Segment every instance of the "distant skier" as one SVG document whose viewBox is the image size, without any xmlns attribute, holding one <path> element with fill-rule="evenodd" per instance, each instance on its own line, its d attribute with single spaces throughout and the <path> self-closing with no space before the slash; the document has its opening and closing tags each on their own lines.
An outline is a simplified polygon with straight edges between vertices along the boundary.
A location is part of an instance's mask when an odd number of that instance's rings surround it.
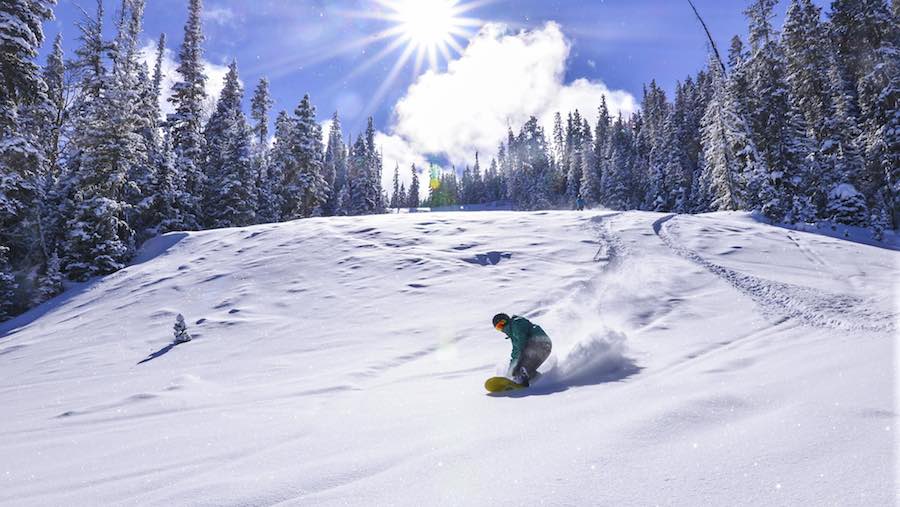
<svg viewBox="0 0 900 507">
<path fill-rule="evenodd" d="M 504 333 L 512 341 L 512 349 L 510 365 L 508 375 L 516 382 L 525 386 L 530 385 L 530 380 L 534 379 L 538 368 L 550 355 L 552 347 L 552 343 L 549 337 L 540 326 L 534 324 L 523 317 L 515 316 L 510 317 L 504 313 L 499 313 L 492 318 L 495 329 Z"/>
<path fill-rule="evenodd" d="M 583 198 L 579 196 L 576 200 L 575 205 L 576 203 L 576 209 L 579 211 L 583 211 L 585 207 L 585 202 Z"/>
</svg>

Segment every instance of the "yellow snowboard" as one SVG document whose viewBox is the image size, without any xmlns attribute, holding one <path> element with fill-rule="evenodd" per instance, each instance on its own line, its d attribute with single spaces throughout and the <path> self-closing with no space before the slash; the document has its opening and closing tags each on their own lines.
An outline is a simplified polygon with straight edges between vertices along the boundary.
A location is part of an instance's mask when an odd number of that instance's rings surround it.
<svg viewBox="0 0 900 507">
<path fill-rule="evenodd" d="M 485 383 L 485 387 L 490 393 L 499 392 L 510 391 L 525 388 L 526 386 L 517 383 L 505 377 L 498 377 L 489 378 Z"/>
</svg>

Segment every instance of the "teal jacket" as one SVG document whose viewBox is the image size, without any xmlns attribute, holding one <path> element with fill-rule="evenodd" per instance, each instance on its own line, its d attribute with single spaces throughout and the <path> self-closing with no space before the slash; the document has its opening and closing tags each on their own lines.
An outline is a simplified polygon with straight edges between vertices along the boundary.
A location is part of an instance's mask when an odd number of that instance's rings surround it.
<svg viewBox="0 0 900 507">
<path fill-rule="evenodd" d="M 524 317 L 512 316 L 504 328 L 503 331 L 512 342 L 512 349 L 510 367 L 514 366 L 518 361 L 524 348 L 533 340 L 550 342 L 550 339 L 541 327 L 532 323 Z"/>
</svg>

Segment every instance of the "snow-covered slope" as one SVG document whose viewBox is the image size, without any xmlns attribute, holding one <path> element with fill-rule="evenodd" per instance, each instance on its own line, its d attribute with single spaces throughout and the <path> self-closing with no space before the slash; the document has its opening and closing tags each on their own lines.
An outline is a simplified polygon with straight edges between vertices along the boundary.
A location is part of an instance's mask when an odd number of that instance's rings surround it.
<svg viewBox="0 0 900 507">
<path fill-rule="evenodd" d="M 744 214 L 674 216 L 648 213 L 486 212 L 327 219 L 165 236 L 146 245 L 138 263 L 112 276 L 81 286 L 0 328 L 0 503 L 11 505 L 332 505 L 887 505 L 897 501 L 895 397 L 898 251 L 759 224 Z M 484 394 L 482 381 L 504 369 L 510 346 L 489 324 L 499 310 L 524 315 L 543 325 L 555 342 L 540 384 L 512 396 L 494 397 Z M 177 313 L 184 313 L 194 341 L 173 348 L 171 328 Z"/>
</svg>

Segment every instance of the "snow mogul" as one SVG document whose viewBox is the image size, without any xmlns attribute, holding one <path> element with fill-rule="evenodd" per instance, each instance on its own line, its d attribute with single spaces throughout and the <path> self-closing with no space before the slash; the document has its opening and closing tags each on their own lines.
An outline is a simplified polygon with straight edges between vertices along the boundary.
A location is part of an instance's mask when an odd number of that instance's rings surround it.
<svg viewBox="0 0 900 507">
<path fill-rule="evenodd" d="M 523 387 L 528 387 L 537 375 L 537 368 L 549 357 L 552 347 L 552 343 L 549 337 L 541 327 L 520 316 L 509 316 L 504 313 L 499 313 L 493 317 L 493 325 L 498 331 L 503 332 L 512 344 L 512 350 L 508 376 Z"/>
</svg>

